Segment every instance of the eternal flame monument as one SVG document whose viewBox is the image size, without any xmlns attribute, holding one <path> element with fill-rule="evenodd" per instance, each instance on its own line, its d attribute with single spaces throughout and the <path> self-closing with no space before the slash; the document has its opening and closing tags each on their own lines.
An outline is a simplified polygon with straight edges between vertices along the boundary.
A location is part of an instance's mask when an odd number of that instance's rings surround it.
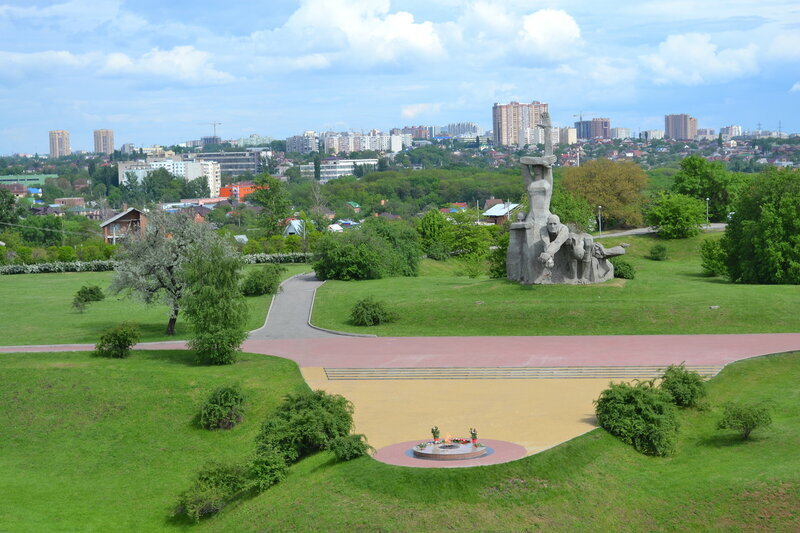
<svg viewBox="0 0 800 533">
<path fill-rule="evenodd" d="M 559 217 L 549 211 L 553 187 L 552 165 L 557 161 L 553 154 L 550 117 L 548 113 L 542 113 L 542 123 L 537 126 L 545 129 L 544 157 L 521 157 L 520 162 L 530 206 L 530 213 L 520 213 L 510 229 L 510 238 L 507 256 L 507 279 L 517 281 L 523 284 L 586 284 L 603 282 L 613 278 L 614 268 L 608 258 L 624 254 L 626 244 L 606 249 L 586 233 L 571 232 L 567 226 L 561 223 Z"/>
</svg>

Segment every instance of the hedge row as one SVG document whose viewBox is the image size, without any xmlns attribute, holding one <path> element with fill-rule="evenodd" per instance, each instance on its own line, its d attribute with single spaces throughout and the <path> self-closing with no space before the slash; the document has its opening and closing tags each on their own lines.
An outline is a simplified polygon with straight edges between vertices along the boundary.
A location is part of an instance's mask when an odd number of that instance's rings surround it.
<svg viewBox="0 0 800 533">
<path fill-rule="evenodd" d="M 0 275 L 75 272 L 98 272 L 115 270 L 116 261 L 112 260 L 97 260 L 91 261 L 57 262 L 26 264 L 16 264 L 0 266 Z M 295 253 L 269 254 L 263 253 L 242 255 L 243 263 L 248 264 L 271 263 L 304 263 L 310 261 L 313 254 L 299 252 Z"/>
</svg>

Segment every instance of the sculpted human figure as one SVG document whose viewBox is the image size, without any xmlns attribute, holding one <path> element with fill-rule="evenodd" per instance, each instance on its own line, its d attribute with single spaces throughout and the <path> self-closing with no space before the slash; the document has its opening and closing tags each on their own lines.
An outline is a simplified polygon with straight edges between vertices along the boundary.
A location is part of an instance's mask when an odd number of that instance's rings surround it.
<svg viewBox="0 0 800 533">
<path fill-rule="evenodd" d="M 562 246 L 569 238 L 569 229 L 564 225 L 560 223 L 560 218 L 556 215 L 551 214 L 547 219 L 545 227 L 541 228 L 540 233 L 544 246 L 544 250 L 539 256 L 539 261 L 544 264 L 548 269 L 554 267 L 554 256 L 560 250 Z"/>
<path fill-rule="evenodd" d="M 522 175 L 524 179 L 529 201 L 530 210 L 527 219 L 539 225 L 544 225 L 550 213 L 549 208 L 552 195 L 553 185 L 552 166 L 556 163 L 556 158 L 552 152 L 552 139 L 549 113 L 542 113 L 542 123 L 536 126 L 545 129 L 545 148 L 543 157 L 535 157 L 525 156 L 520 159 Z"/>
</svg>

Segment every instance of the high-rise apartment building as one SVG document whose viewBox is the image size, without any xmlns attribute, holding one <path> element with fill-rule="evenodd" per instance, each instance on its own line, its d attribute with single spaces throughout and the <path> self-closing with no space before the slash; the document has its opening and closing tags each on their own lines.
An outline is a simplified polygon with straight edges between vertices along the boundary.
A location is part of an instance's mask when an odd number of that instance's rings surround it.
<svg viewBox="0 0 800 533">
<path fill-rule="evenodd" d="M 588 140 L 597 138 L 606 139 L 611 138 L 611 133 L 610 118 L 592 118 L 594 119 L 575 122 L 575 127 L 577 131 L 577 135 L 578 139 Z"/>
<path fill-rule="evenodd" d="M 628 128 L 622 128 L 616 127 L 618 128 L 611 128 L 611 138 L 616 139 L 627 139 L 631 138 L 631 130 Z"/>
<path fill-rule="evenodd" d="M 559 128 L 559 143 L 561 144 L 572 145 L 577 143 L 577 132 L 576 128 L 572 127 L 565 127 L 563 128 Z"/>
<path fill-rule="evenodd" d="M 94 153 L 101 153 L 109 155 L 114 152 L 114 134 L 112 130 L 104 129 L 94 130 Z"/>
<path fill-rule="evenodd" d="M 515 146 L 520 147 L 526 145 L 526 138 L 530 138 L 529 130 L 537 128 L 541 121 L 541 114 L 548 111 L 548 104 L 535 101 L 529 104 L 514 102 L 507 104 L 501 104 L 495 103 L 492 111 L 493 139 L 495 146 Z"/>
<path fill-rule="evenodd" d="M 49 132 L 49 136 L 50 158 L 56 158 L 71 155 L 70 140 L 70 135 L 68 131 L 64 130 L 54 130 Z"/>
<path fill-rule="evenodd" d="M 693 140 L 697 134 L 697 119 L 686 114 L 677 114 L 675 115 L 665 115 L 665 137 L 677 140 Z"/>
</svg>

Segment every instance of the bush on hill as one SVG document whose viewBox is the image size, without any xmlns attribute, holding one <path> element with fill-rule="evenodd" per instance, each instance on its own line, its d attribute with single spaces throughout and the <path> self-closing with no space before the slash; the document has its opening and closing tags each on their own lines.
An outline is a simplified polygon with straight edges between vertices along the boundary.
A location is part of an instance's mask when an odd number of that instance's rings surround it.
<svg viewBox="0 0 800 533">
<path fill-rule="evenodd" d="M 705 275 L 710 276 L 723 276 L 727 275 L 726 253 L 722 246 L 721 241 L 716 239 L 707 239 L 702 242 L 700 246 L 701 266 Z"/>
<path fill-rule="evenodd" d="M 199 422 L 200 426 L 206 429 L 231 429 L 243 419 L 245 398 L 241 390 L 238 386 L 229 386 L 227 387 L 221 387 L 213 391 L 201 408 L 199 416 Z"/>
<path fill-rule="evenodd" d="M 706 395 L 705 383 L 703 377 L 695 371 L 686 370 L 684 362 L 679 365 L 670 365 L 663 374 L 660 388 L 668 393 L 672 396 L 674 403 L 680 407 L 697 407 Z"/>
<path fill-rule="evenodd" d="M 599 425 L 626 443 L 630 444 L 638 451 L 647 455 L 664 456 L 673 452 L 677 441 L 678 422 L 675 407 L 672 402 L 672 397 L 666 392 L 654 387 L 653 382 L 649 381 L 630 385 L 625 383 L 613 384 L 601 393 L 600 397 L 595 401 L 597 421 Z"/>
<path fill-rule="evenodd" d="M 121 358 L 125 358 L 129 356 L 131 348 L 140 340 L 140 331 L 138 325 L 130 323 L 123 323 L 106 331 L 101 337 L 95 348 L 94 354 L 102 357 Z"/>
<path fill-rule="evenodd" d="M 360 326 L 371 326 L 393 321 L 399 318 L 397 314 L 387 308 L 383 302 L 377 301 L 371 297 L 366 297 L 356 302 L 351 311 L 350 317 L 353 324 Z"/>
<path fill-rule="evenodd" d="M 331 441 L 328 447 L 338 461 L 348 461 L 369 454 L 373 449 L 366 441 L 365 435 L 359 434 L 352 434 L 343 437 L 339 437 Z"/>
<path fill-rule="evenodd" d="M 608 260 L 614 265 L 614 277 L 624 279 L 635 279 L 635 270 L 633 266 L 628 262 L 618 257 L 613 257 Z"/>
<path fill-rule="evenodd" d="M 725 405 L 723 417 L 718 423 L 718 429 L 732 429 L 741 433 L 743 439 L 749 439 L 751 432 L 756 429 L 770 426 L 772 422 L 770 410 L 766 404 L 744 403 L 729 402 Z"/>
<path fill-rule="evenodd" d="M 242 291 L 245 296 L 258 296 L 277 293 L 283 274 L 287 269 L 279 264 L 271 263 L 267 263 L 258 269 L 249 271 L 242 284 Z"/>
</svg>

